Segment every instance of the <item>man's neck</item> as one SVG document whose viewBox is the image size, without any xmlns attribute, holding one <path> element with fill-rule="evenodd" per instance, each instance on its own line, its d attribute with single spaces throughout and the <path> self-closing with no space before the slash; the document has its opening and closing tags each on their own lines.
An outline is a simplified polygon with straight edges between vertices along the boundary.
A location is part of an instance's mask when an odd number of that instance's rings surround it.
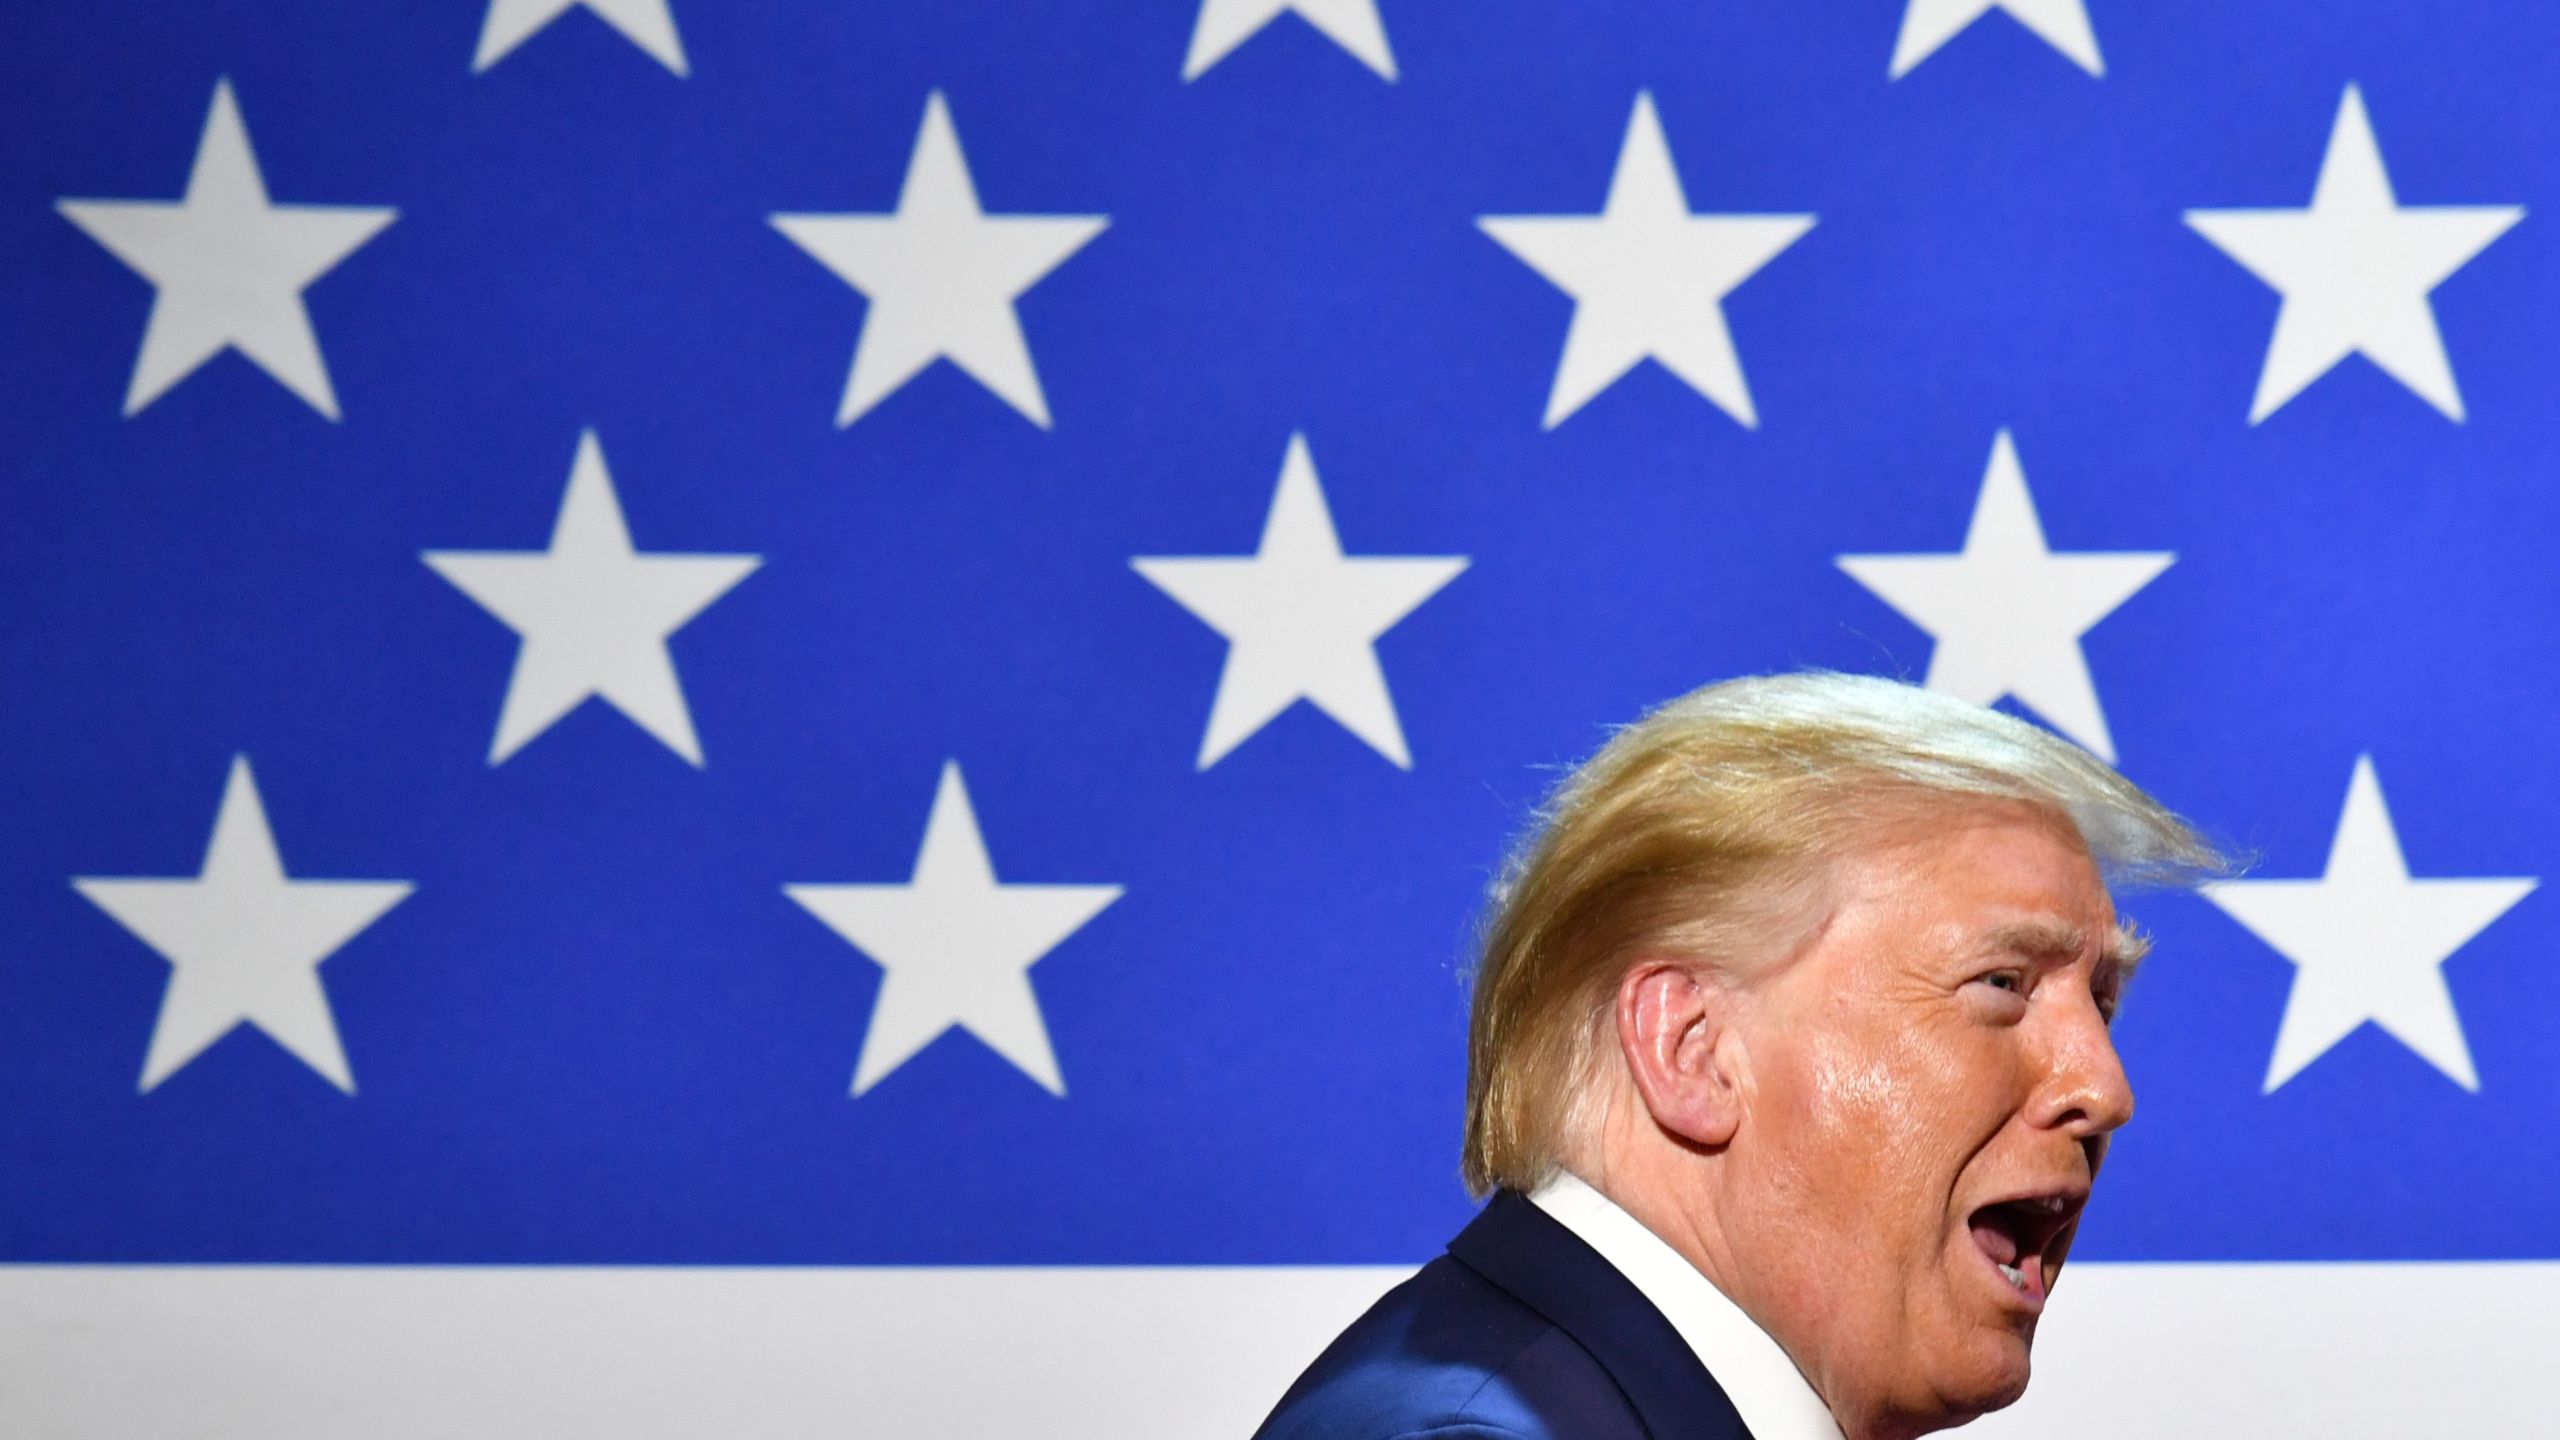
<svg viewBox="0 0 2560 1440">
<path fill-rule="evenodd" d="M 1764 1440 L 1844 1440 L 1839 1427 L 1787 1352 L 1754 1320 L 1661 1236 L 1590 1184 L 1568 1173 L 1540 1188 L 1531 1199 L 1593 1249 L 1635 1287 L 1671 1325 L 1722 1388 L 1752 1434 Z"/>
<path fill-rule="evenodd" d="M 1586 1172 L 1577 1167 L 1576 1174 L 1670 1246 L 1773 1337 L 1778 1333 L 1755 1303 L 1717 1218 L 1718 1157 L 1682 1156 L 1687 1166 L 1671 1172 L 1649 1156 L 1632 1155 L 1611 1146 Z M 1695 1197 L 1689 1205 L 1668 1197 Z"/>
</svg>

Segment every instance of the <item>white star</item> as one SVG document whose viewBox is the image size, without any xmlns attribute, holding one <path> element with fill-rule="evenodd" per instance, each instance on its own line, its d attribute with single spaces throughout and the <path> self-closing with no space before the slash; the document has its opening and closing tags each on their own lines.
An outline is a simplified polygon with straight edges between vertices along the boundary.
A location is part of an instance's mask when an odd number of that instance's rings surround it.
<svg viewBox="0 0 2560 1440">
<path fill-rule="evenodd" d="M 1002 884 L 997 881 L 956 761 L 946 762 L 909 884 L 799 884 L 783 886 L 785 893 L 885 971 L 850 1089 L 858 1097 L 955 1024 L 964 1027 L 1053 1094 L 1064 1095 L 1064 1083 L 1027 970 L 1124 893 L 1117 885 Z"/>
<path fill-rule="evenodd" d="M 774 214 L 770 220 L 783 233 L 869 300 L 837 423 L 847 426 L 940 357 L 949 359 L 1044 429 L 1051 421 L 1014 304 L 1014 300 L 1093 238 L 1109 223 L 1106 216 L 988 214 L 982 211 L 943 95 L 931 93 L 894 214 Z"/>
<path fill-rule="evenodd" d="M 2004 11 L 2093 76 L 2103 76 L 2104 66 L 2083 0 L 1908 0 L 1889 71 L 1889 78 L 1900 78 L 1981 17 L 1995 9 Z"/>
<path fill-rule="evenodd" d="M 687 62 L 666 0 L 491 0 L 472 66 L 474 73 L 484 72 L 532 36 L 571 9 L 582 5 L 680 77 L 687 74 Z"/>
<path fill-rule="evenodd" d="M 122 413 L 132 416 L 227 347 L 236 349 L 317 410 L 334 421 L 339 409 L 301 293 L 397 217 L 395 208 L 271 204 L 228 79 L 217 84 L 183 199 L 175 202 L 84 199 L 58 199 L 58 211 L 155 286 L 157 292 Z"/>
<path fill-rule="evenodd" d="M 2176 556 L 2169 552 L 2053 552 L 2048 548 L 2011 439 L 2005 428 L 1997 434 L 1961 553 L 1839 555 L 1838 566 L 1935 638 L 1926 687 L 1983 705 L 2012 695 L 2102 758 L 2114 759 L 2112 743 L 2079 638 L 2169 566 Z"/>
<path fill-rule="evenodd" d="M 1139 573 L 1231 642 L 1196 765 L 1205 770 L 1300 699 L 1309 700 L 1400 768 L 1412 763 L 1372 642 L 1466 569 L 1466 557 L 1345 557 L 1303 436 L 1292 435 L 1257 553 L 1247 557 L 1138 557 L 1131 562 Z"/>
<path fill-rule="evenodd" d="M 488 762 L 498 765 L 592 695 L 605 700 L 697 767 L 704 759 L 665 641 L 759 566 L 760 556 L 737 554 L 635 552 L 594 431 L 583 432 L 548 551 L 428 551 L 423 561 L 523 637 Z"/>
<path fill-rule="evenodd" d="M 1478 221 L 1487 234 L 1577 300 L 1543 424 L 1551 429 L 1647 357 L 1653 358 L 1747 427 L 1756 426 L 1756 414 L 1721 305 L 1722 299 L 1813 226 L 1814 215 L 1691 214 L 1649 92 L 1639 92 L 1602 213 L 1595 216 L 1484 216 Z"/>
<path fill-rule="evenodd" d="M 2263 420 L 2351 354 L 2361 354 L 2457 422 L 2465 413 L 2428 295 L 2524 215 L 2520 206 L 2398 206 L 2359 91 L 2352 83 L 2344 91 L 2310 205 L 2304 209 L 2201 209 L 2186 211 L 2187 224 L 2284 296 L 2250 413 L 2252 424 Z"/>
<path fill-rule="evenodd" d="M 1293 12 L 1387 80 L 1394 81 L 1398 74 L 1374 0 L 1202 0 L 1183 68 L 1183 80 L 1193 80 L 1284 13 Z"/>
<path fill-rule="evenodd" d="M 2203 886 L 2204 895 L 2296 965 L 2296 972 L 2264 1086 L 2271 1093 L 2370 1019 L 2466 1089 L 2477 1091 L 2480 1084 L 2440 966 L 2466 943 L 2537 886 L 2535 878 L 2411 879 L 2369 756 L 2359 756 L 2323 876 L 2318 880 L 2226 881 Z"/>
<path fill-rule="evenodd" d="M 74 878 L 73 887 L 166 959 L 172 968 L 138 1085 L 146 1093 L 241 1023 L 253 1024 L 340 1089 L 353 1094 L 354 1084 L 317 967 L 414 890 L 410 882 L 287 879 L 245 755 L 234 759 L 199 876 L 191 878 Z"/>
</svg>

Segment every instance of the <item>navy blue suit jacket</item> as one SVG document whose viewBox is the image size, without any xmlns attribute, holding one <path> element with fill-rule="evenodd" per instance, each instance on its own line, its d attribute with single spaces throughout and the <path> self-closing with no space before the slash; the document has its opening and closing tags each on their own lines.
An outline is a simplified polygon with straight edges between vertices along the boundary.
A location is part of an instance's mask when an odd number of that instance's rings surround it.
<svg viewBox="0 0 2560 1440">
<path fill-rule="evenodd" d="M 1663 1315 L 1609 1262 L 1523 1195 L 1505 1190 L 1435 1259 L 1352 1324 L 1295 1383 L 1257 1433 L 1256 1440 L 1685 1440 L 1749 1440 L 1749 1433 L 1720 1387 Z"/>
</svg>

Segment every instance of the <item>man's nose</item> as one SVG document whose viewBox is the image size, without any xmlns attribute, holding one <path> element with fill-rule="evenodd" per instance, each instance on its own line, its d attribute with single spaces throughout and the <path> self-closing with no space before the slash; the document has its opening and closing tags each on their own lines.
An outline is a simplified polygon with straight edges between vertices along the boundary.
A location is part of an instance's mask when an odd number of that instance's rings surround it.
<svg viewBox="0 0 2560 1440">
<path fill-rule="evenodd" d="M 2048 1071 L 2031 1104 L 2029 1118 L 2043 1128 L 2061 1129 L 2082 1140 L 2102 1136 L 2127 1123 L 2134 1111 L 2134 1094 L 2104 1020 L 2091 1005 L 2085 1015 L 2071 1015 L 2056 1025 L 2047 1051 Z"/>
</svg>

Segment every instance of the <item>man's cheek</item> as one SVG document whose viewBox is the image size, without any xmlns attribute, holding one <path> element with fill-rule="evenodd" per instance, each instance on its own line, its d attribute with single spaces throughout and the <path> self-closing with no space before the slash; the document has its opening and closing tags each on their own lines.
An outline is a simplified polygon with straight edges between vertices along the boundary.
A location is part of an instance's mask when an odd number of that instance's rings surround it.
<svg viewBox="0 0 2560 1440">
<path fill-rule="evenodd" d="M 1937 1108 L 1913 1082 L 1910 1061 L 1893 1050 L 1844 1046 L 1826 1057 L 1822 1073 L 1813 1082 L 1807 1127 L 1820 1134 L 1836 1162 L 1862 1175 L 1889 1175 L 1913 1170 L 1934 1147 L 1929 1138 Z"/>
<path fill-rule="evenodd" d="M 1826 1121 L 1834 1125 L 1894 1114 L 1907 1108 L 1908 1074 L 1912 1059 L 1908 1040 L 1844 1030 L 1826 1033 L 1804 1048 L 1808 1063 L 1803 1085 L 1809 1104 L 1820 1108 Z"/>
</svg>

